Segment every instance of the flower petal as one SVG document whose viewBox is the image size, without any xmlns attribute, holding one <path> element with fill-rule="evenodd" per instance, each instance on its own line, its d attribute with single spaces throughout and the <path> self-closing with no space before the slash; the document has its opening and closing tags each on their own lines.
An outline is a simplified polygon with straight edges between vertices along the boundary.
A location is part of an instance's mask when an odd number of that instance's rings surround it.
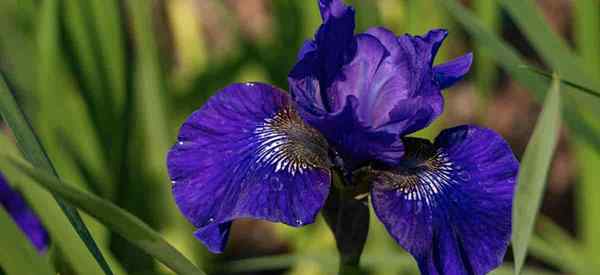
<svg viewBox="0 0 600 275">
<path fill-rule="evenodd" d="M 342 0 L 319 0 L 318 2 L 322 19 L 325 21 L 329 20 L 331 16 L 336 17 L 340 17 L 342 16 L 351 8 L 344 4 Z"/>
<path fill-rule="evenodd" d="M 314 41 L 306 41 L 298 54 L 299 60 L 290 73 L 288 79 L 291 91 L 294 96 L 300 99 L 310 99 L 305 102 L 300 102 L 301 105 L 311 106 L 318 101 L 318 108 L 324 111 L 330 111 L 330 105 L 326 98 L 327 95 L 318 88 L 322 87 L 324 91 L 329 86 L 342 66 L 350 61 L 354 55 L 356 46 L 353 35 L 355 26 L 355 13 L 353 8 L 346 5 L 340 0 L 320 0 L 319 5 L 321 10 L 323 21 L 316 33 Z M 312 87 L 305 87 L 308 83 Z"/>
<path fill-rule="evenodd" d="M 0 204 L 8 213 L 12 217 L 14 221 L 25 234 L 40 254 L 48 250 L 49 243 L 49 235 L 36 215 L 28 206 L 24 198 L 16 191 L 10 187 L 1 173 L 0 174 Z"/>
<path fill-rule="evenodd" d="M 514 187 L 518 170 L 518 164 L 508 144 L 496 133 L 488 129 L 471 126 L 460 126 L 443 131 L 433 144 L 421 139 L 405 138 L 406 153 L 402 165 L 389 170 L 377 172 L 371 190 L 373 204 L 376 214 L 396 241 L 415 257 L 423 274 L 429 275 L 448 274 L 485 274 L 500 265 L 509 242 L 511 229 L 511 212 Z"/>
<path fill-rule="evenodd" d="M 330 180 L 327 142 L 317 131 L 304 123 L 290 104 L 289 96 L 284 92 L 268 84 L 247 83 L 230 85 L 213 97 L 199 110 L 190 116 L 180 129 L 179 140 L 169 153 L 167 164 L 172 181 L 175 200 L 181 211 L 198 229 L 195 235 L 213 252 L 221 252 L 225 246 L 231 220 L 244 217 L 269 220 L 295 226 L 299 226 L 313 222 L 329 191 Z"/>
<path fill-rule="evenodd" d="M 404 153 L 404 147 L 401 141 L 397 137 L 397 135 L 383 131 L 376 131 L 363 125 L 355 112 L 358 104 L 358 100 L 354 95 L 349 95 L 345 102 L 345 106 L 343 110 L 334 114 L 328 114 L 320 118 L 308 117 L 307 122 L 322 133 L 340 156 L 343 161 L 343 166 L 348 173 L 363 165 L 367 164 L 371 161 L 378 161 L 390 165 L 396 164 L 402 157 Z"/>
<path fill-rule="evenodd" d="M 445 89 L 451 86 L 456 82 L 460 80 L 469 70 L 472 63 L 473 57 L 472 52 L 452 60 L 447 62 L 443 64 L 435 66 L 433 68 L 434 77 L 437 82 L 440 89 Z"/>
</svg>

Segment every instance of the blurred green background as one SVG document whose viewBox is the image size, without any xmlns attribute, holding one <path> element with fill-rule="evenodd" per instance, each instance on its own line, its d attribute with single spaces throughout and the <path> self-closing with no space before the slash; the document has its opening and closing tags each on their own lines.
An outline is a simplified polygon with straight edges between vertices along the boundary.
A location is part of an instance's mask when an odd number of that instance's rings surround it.
<svg viewBox="0 0 600 275">
<path fill-rule="evenodd" d="M 209 274 L 334 274 L 338 266 L 334 240 L 321 218 L 316 224 L 299 229 L 259 221 L 245 220 L 234 223 L 227 250 L 223 255 L 211 255 L 192 235 L 193 229 L 178 212 L 171 197 L 165 162 L 166 152 L 175 140 L 178 126 L 211 95 L 229 83 L 241 81 L 262 81 L 287 89 L 287 74 L 295 62 L 297 52 L 303 41 L 310 38 L 320 23 L 316 1 L 296 0 L 0 0 L 0 68 L 30 120 L 61 177 L 129 211 L 147 223 Z M 357 12 L 357 31 L 366 30 L 369 26 L 382 25 L 398 33 L 422 34 L 433 28 L 447 28 L 450 33 L 435 62 L 442 62 L 473 50 L 476 62 L 466 79 L 445 92 L 446 110 L 433 126 L 416 135 L 434 137 L 441 129 L 458 124 L 475 123 L 495 129 L 507 139 L 518 157 L 524 152 L 550 81 L 518 66 L 527 64 L 558 72 L 564 78 L 598 90 L 600 75 L 600 0 L 462 0 L 350 0 Z M 526 274 L 595 274 L 600 268 L 600 164 L 600 109 L 594 107 L 598 100 L 563 86 L 563 126 L 549 173 L 546 191 L 529 250 Z M 59 274 L 103 274 L 49 194 L 21 182 L 29 180 L 15 172 L 3 171 L 25 195 L 51 233 L 53 244 L 48 257 Z M 170 274 L 169 270 L 85 214 L 84 219 L 115 274 Z M 362 263 L 371 274 L 418 274 L 415 263 L 389 236 L 374 216 Z M 19 155 L 8 126 L 0 124 L 0 152 Z M 509 265 L 498 270 L 498 274 L 512 274 Z M 510 251 L 506 258 L 507 264 L 513 259 Z"/>
</svg>

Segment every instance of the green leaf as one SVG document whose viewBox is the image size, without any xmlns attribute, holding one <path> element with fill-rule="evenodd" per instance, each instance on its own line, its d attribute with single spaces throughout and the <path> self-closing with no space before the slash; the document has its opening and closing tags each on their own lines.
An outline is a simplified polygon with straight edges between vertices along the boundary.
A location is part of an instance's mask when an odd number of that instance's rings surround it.
<svg viewBox="0 0 600 275">
<path fill-rule="evenodd" d="M 11 129 L 17 141 L 17 144 L 24 157 L 36 167 L 42 170 L 52 174 L 58 179 L 58 176 L 47 155 L 30 125 L 22 110 L 18 106 L 1 73 L 0 74 L 0 112 L 5 121 Z M 66 204 L 58 198 L 55 198 L 58 204 L 83 242 L 106 274 L 113 274 L 90 233 L 76 210 Z"/>
<path fill-rule="evenodd" d="M 529 89 L 536 98 L 541 101 L 544 97 L 547 87 L 548 80 L 545 77 L 530 71 L 521 69 L 523 64 L 529 64 L 517 52 L 516 50 L 502 40 L 498 35 L 487 30 L 479 20 L 470 12 L 455 0 L 437 0 L 444 5 L 457 22 L 461 24 L 477 44 L 490 50 L 491 55 L 489 57 L 493 59 L 516 80 Z M 584 118 L 583 114 L 590 112 L 597 113 L 600 109 L 586 104 L 579 104 L 575 94 L 571 93 L 566 93 L 564 99 L 564 117 L 566 122 L 576 135 L 580 137 L 593 146 L 596 151 L 600 153 L 600 143 L 598 138 L 600 131 Z"/>
<path fill-rule="evenodd" d="M 33 178 L 41 186 L 89 214 L 145 252 L 154 257 L 179 275 L 204 275 L 205 273 L 199 269 L 173 247 L 162 238 L 160 234 L 155 231 L 142 221 L 128 212 L 120 208 L 108 201 L 102 199 L 92 194 L 81 191 L 68 184 L 61 184 L 60 180 L 53 177 L 47 173 L 35 169 L 18 161 L 11 161 L 11 165 Z"/>
<path fill-rule="evenodd" d="M 52 275 L 57 273 L 51 267 L 48 257 L 39 254 L 29 240 L 15 223 L 3 207 L 0 207 L 0 242 L 2 245 L 2 249 L 0 249 L 0 265 L 8 275 Z"/>
<path fill-rule="evenodd" d="M 536 216 L 540 206 L 545 187 L 546 180 L 552 158 L 558 139 L 560 124 L 560 93 L 559 95 L 560 83 L 556 77 L 545 99 L 544 105 L 522 159 L 517 184 L 513 208 L 513 222 L 512 235 L 513 251 L 515 262 L 515 274 L 519 275 L 525 259 L 529 241 L 531 237 Z"/>
<path fill-rule="evenodd" d="M 572 81 L 570 81 L 562 78 L 561 77 L 560 82 L 569 86 L 580 90 L 584 92 L 589 95 L 600 98 L 600 91 L 596 91 L 581 84 L 578 84 Z M 552 79 L 553 75 L 549 73 L 542 70 L 541 69 L 529 66 L 522 66 L 523 68 L 545 77 L 545 78 Z"/>
<path fill-rule="evenodd" d="M 590 274 L 594 270 L 600 270 L 600 234 L 597 233 L 600 226 L 600 187 L 597 183 L 598 175 L 598 167 L 600 167 L 600 154 L 594 151 L 592 146 L 578 140 L 576 143 L 577 157 L 580 178 L 576 186 L 576 200 L 578 237 L 580 236 L 584 252 L 589 263 L 596 266 L 590 266 L 590 272 L 580 274 Z M 598 0 L 579 0 L 573 2 L 574 10 L 573 18 L 574 22 L 575 43 L 577 47 L 577 51 L 585 61 L 587 71 L 596 76 L 600 75 L 600 55 L 598 49 L 600 49 L 600 10 Z M 596 118 L 593 123 L 598 127 L 600 123 Z M 592 112 L 585 117 L 594 117 Z"/>
<path fill-rule="evenodd" d="M 579 56 L 575 55 L 567 45 L 565 41 L 552 31 L 550 27 L 536 7 L 534 2 L 530 0 L 504 0 L 498 2 L 507 10 L 510 16 L 514 19 L 520 30 L 524 32 L 525 36 L 540 55 L 542 59 L 560 73 L 562 77 L 591 88 L 600 92 L 600 83 L 594 79 L 584 70 Z"/>
</svg>

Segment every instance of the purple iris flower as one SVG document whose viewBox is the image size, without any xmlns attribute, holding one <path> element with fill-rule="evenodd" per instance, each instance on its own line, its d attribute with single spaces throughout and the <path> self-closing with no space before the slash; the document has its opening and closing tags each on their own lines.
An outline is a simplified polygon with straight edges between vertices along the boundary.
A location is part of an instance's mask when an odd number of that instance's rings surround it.
<svg viewBox="0 0 600 275">
<path fill-rule="evenodd" d="M 7 212 L 18 226 L 25 234 L 37 250 L 38 252 L 43 253 L 47 250 L 49 243 L 49 237 L 47 232 L 38 218 L 34 213 L 27 205 L 23 197 L 16 191 L 11 188 L 1 173 L 0 174 L 0 204 Z"/>
<path fill-rule="evenodd" d="M 510 239 L 512 201 L 518 164 L 508 144 L 492 130 L 473 126 L 461 126 L 444 130 L 434 142 L 406 136 L 427 126 L 443 111 L 441 91 L 462 78 L 471 65 L 472 55 L 468 54 L 441 65 L 433 66 L 433 60 L 447 32 L 443 30 L 433 30 L 423 36 L 397 35 L 383 28 L 373 28 L 364 33 L 354 35 L 354 10 L 339 0 L 320 0 L 319 4 L 323 21 L 313 40 L 306 42 L 299 54 L 299 59 L 289 75 L 290 94 L 274 86 L 258 83 L 231 84 L 211 97 L 204 106 L 192 114 L 181 126 L 177 142 L 170 151 L 167 160 L 175 201 L 182 212 L 197 229 L 194 235 L 214 253 L 223 252 L 233 220 L 240 218 L 264 219 L 297 227 L 312 223 L 328 196 L 333 174 L 341 171 L 350 188 L 360 183 L 352 182 L 353 175 L 361 173 L 369 186 L 374 210 L 395 240 L 415 257 L 423 274 L 485 274 L 500 264 Z"/>
<path fill-rule="evenodd" d="M 398 164 L 404 153 L 404 146 L 398 138 L 424 128 L 443 112 L 443 100 L 441 90 L 450 86 L 465 75 L 472 63 L 472 55 L 468 54 L 441 65 L 433 66 L 434 57 L 447 34 L 446 30 L 433 30 L 422 36 L 403 35 L 399 36 L 382 27 L 371 28 L 366 33 L 354 34 L 354 10 L 339 0 L 320 0 L 319 4 L 324 22 L 317 31 L 314 40 L 306 41 L 300 52 L 299 60 L 289 75 L 290 90 L 299 107 L 302 116 L 308 123 L 322 132 L 346 162 L 343 166 L 350 171 L 372 160 L 377 160 L 391 165 Z"/>
</svg>

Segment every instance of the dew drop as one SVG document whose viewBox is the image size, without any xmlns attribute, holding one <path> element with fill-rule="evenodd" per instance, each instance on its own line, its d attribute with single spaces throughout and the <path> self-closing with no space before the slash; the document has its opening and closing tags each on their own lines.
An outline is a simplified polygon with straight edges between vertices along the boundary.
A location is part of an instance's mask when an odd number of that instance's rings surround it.
<svg viewBox="0 0 600 275">
<path fill-rule="evenodd" d="M 304 223 L 302 220 L 298 219 L 296 221 L 297 226 L 298 225 L 303 225 Z"/>
<path fill-rule="evenodd" d="M 277 185 L 276 183 L 275 190 L 277 191 L 281 191 L 283 189 L 283 185 L 282 183 L 278 183 Z"/>
<path fill-rule="evenodd" d="M 209 223 L 213 223 L 215 219 L 214 218 L 210 218 L 208 221 Z"/>
<path fill-rule="evenodd" d="M 176 181 L 174 180 L 171 181 L 172 184 L 176 184 Z"/>
<path fill-rule="evenodd" d="M 185 143 L 181 141 L 178 142 L 179 145 L 183 145 Z"/>
</svg>

